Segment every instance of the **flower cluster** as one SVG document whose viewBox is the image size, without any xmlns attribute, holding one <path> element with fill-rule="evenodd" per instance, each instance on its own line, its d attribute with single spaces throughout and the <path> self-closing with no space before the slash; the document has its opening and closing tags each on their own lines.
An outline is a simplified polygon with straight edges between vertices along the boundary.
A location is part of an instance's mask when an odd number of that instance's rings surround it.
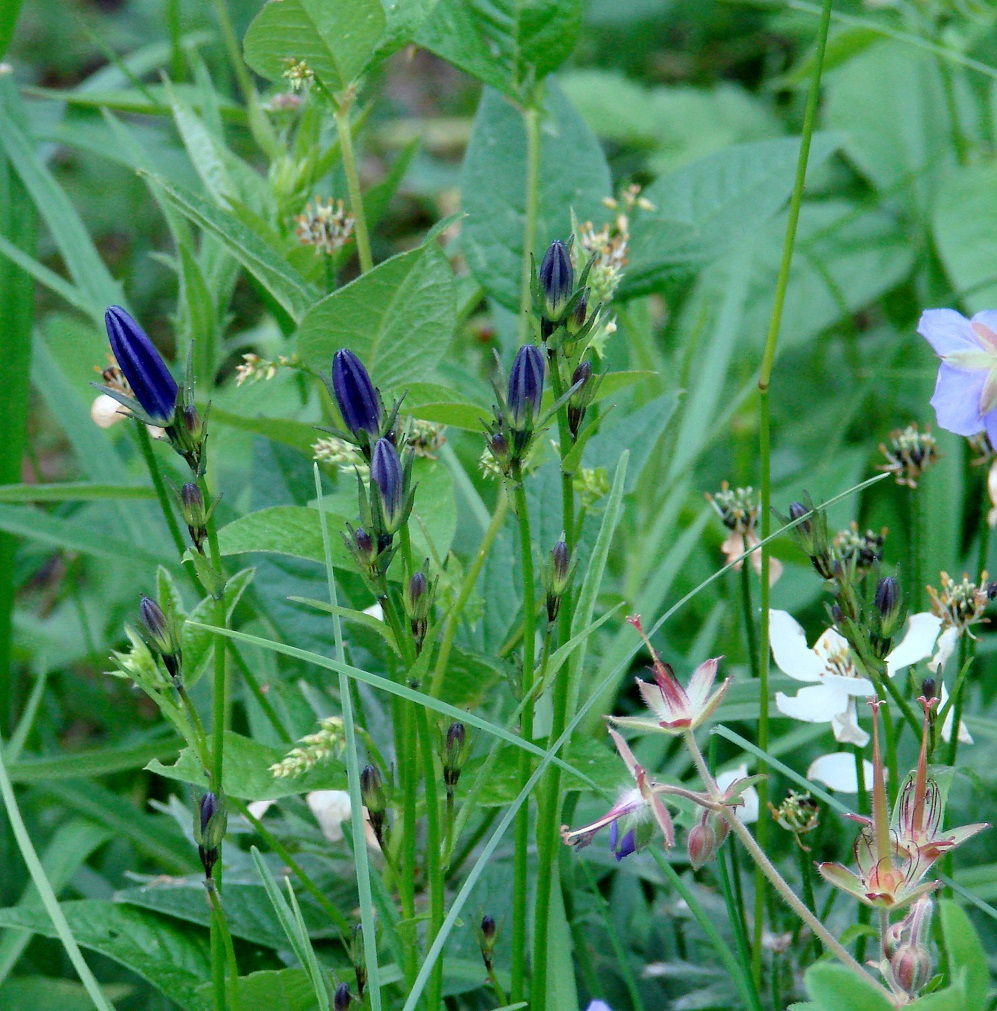
<svg viewBox="0 0 997 1011">
<path fill-rule="evenodd" d="M 327 717 L 320 721 L 318 732 L 300 738 L 298 746 L 290 750 L 281 761 L 271 766 L 269 770 L 275 778 L 286 778 L 300 775 L 327 758 L 341 755 L 345 746 L 345 738 L 342 719 L 338 717 Z"/>
<path fill-rule="evenodd" d="M 753 568 L 760 576 L 762 565 L 761 551 L 756 550 L 760 543 L 756 528 L 758 517 L 758 496 L 752 487 L 746 487 L 731 489 L 727 481 L 722 481 L 720 490 L 712 495 L 707 492 L 706 497 L 730 533 L 721 546 L 727 564 L 733 564 L 736 571 L 743 565 L 743 555 L 750 551 L 749 557 Z M 770 557 L 769 570 L 769 584 L 775 584 L 782 572 L 782 564 L 776 559 Z"/>
<path fill-rule="evenodd" d="M 301 244 L 314 246 L 316 256 L 322 254 L 333 255 L 343 248 L 351 239 L 354 226 L 354 218 L 345 208 L 343 201 L 330 198 L 324 203 L 321 198 L 316 196 L 313 209 L 311 202 L 307 203 L 304 212 L 295 217 L 297 238 Z"/>
<path fill-rule="evenodd" d="M 911 424 L 904 428 L 890 432 L 890 444 L 881 444 L 880 449 L 886 458 L 886 463 L 877 469 L 894 474 L 897 484 L 915 488 L 923 473 L 933 465 L 941 456 L 937 446 L 937 442 L 928 426 L 925 432 L 919 432 L 917 424 Z"/>
<path fill-rule="evenodd" d="M 268 381 L 274 378 L 281 367 L 298 367 L 299 361 L 297 354 L 288 356 L 280 355 L 275 360 L 267 360 L 254 353 L 245 353 L 242 358 L 242 362 L 235 368 L 236 380 L 236 385 L 241 386 L 245 383 L 254 383 L 262 380 Z"/>
</svg>

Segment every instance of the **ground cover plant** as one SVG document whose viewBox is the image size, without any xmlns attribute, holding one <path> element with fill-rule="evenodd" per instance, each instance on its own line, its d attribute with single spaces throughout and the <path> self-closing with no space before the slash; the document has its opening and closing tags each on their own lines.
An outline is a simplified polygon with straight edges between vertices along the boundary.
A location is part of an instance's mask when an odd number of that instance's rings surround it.
<svg viewBox="0 0 997 1011">
<path fill-rule="evenodd" d="M 997 864 L 992 858 L 997 794 L 991 529 L 997 524 L 997 12 L 981 2 L 674 2 L 293 0 L 19 5 L 0 8 L 0 298 L 6 378 L 0 389 L 0 932 L 0 1005 L 13 1008 L 370 1009 L 972 1009 L 993 1007 Z"/>
</svg>

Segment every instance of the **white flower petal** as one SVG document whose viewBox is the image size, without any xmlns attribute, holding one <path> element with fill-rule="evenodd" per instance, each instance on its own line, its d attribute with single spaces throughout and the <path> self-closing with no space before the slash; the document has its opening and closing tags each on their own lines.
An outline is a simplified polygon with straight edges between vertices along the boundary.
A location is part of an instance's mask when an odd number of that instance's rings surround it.
<svg viewBox="0 0 997 1011">
<path fill-rule="evenodd" d="M 343 839 L 342 821 L 350 818 L 351 808 L 349 792 L 340 790 L 319 790 L 306 794 L 305 799 L 327 840 L 334 843 Z"/>
<path fill-rule="evenodd" d="M 954 706 L 949 709 L 944 721 L 941 733 L 942 740 L 948 743 L 951 739 L 952 727 L 954 719 Z M 964 743 L 969 744 L 973 743 L 973 739 L 965 725 L 965 723 L 960 719 L 958 739 L 960 743 Z M 943 682 L 940 691 L 940 698 L 939 707 L 943 707 L 948 699 L 948 692 Z"/>
<path fill-rule="evenodd" d="M 819 679 L 824 669 L 824 662 L 807 645 L 804 630 L 788 612 L 774 609 L 769 611 L 769 636 L 773 657 L 776 664 L 782 672 L 797 680 L 806 681 L 815 681 Z"/>
<path fill-rule="evenodd" d="M 845 676 L 836 674 L 827 674 L 822 680 L 822 684 L 844 692 L 849 696 L 868 697 L 876 694 L 876 689 L 872 682 L 866 678 Z"/>
<path fill-rule="evenodd" d="M 745 824 L 749 824 L 757 822 L 759 814 L 759 800 L 757 791 L 753 786 L 748 788 L 741 794 L 742 804 L 734 809 L 739 819 Z M 746 763 L 742 763 L 733 769 L 720 772 L 717 776 L 717 784 L 721 791 L 725 791 L 738 780 L 746 778 L 749 774 Z"/>
<path fill-rule="evenodd" d="M 850 697 L 845 712 L 834 715 L 832 719 L 832 726 L 835 739 L 841 743 L 855 744 L 859 747 L 863 747 L 869 742 L 869 734 L 859 726 L 857 716 L 855 699 Z"/>
<path fill-rule="evenodd" d="M 849 695 L 837 687 L 822 684 L 802 688 L 792 698 L 778 691 L 775 697 L 776 705 L 780 712 L 791 718 L 812 723 L 826 723 L 831 721 L 834 716 L 844 713 L 848 705 Z"/>
<path fill-rule="evenodd" d="M 247 806 L 248 812 L 256 819 L 261 819 L 269 808 L 276 802 L 272 800 L 265 800 L 250 802 Z"/>
<path fill-rule="evenodd" d="M 887 672 L 891 678 L 899 671 L 917 662 L 930 656 L 941 626 L 941 619 L 929 612 L 920 612 L 910 616 L 904 637 L 886 658 Z"/>
<path fill-rule="evenodd" d="M 838 752 L 821 756 L 813 761 L 807 771 L 807 779 L 822 783 L 831 789 L 841 792 L 854 794 L 858 792 L 858 785 L 854 755 L 842 752 Z M 874 768 L 871 762 L 863 759 L 863 774 L 867 791 L 873 782 Z"/>
<path fill-rule="evenodd" d="M 942 670 L 953 653 L 961 631 L 954 626 L 947 629 L 938 637 L 935 655 L 927 665 L 928 669 L 935 675 Z"/>
<path fill-rule="evenodd" d="M 379 621 L 384 621 L 384 615 L 382 605 L 378 602 L 376 602 L 369 607 L 364 609 L 363 613 L 373 617 Z"/>
</svg>

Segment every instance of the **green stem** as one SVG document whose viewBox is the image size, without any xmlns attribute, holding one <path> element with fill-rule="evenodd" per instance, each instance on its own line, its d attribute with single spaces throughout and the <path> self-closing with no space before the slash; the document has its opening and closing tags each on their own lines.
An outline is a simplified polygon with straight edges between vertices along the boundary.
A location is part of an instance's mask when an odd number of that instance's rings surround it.
<svg viewBox="0 0 997 1011">
<path fill-rule="evenodd" d="M 959 737 L 958 733 L 963 709 L 965 678 L 961 676 L 954 685 L 952 708 L 953 714 L 948 752 L 947 763 L 950 767 L 955 767 L 958 751 Z M 972 641 L 967 631 L 962 634 L 960 638 L 959 665 L 960 675 L 963 672 L 969 658 Z"/>
<path fill-rule="evenodd" d="M 817 918 L 817 912 L 813 887 L 813 880 L 812 861 L 809 855 L 797 841 L 795 846 L 801 877 L 803 896 L 803 900 L 813 916 Z M 815 936 L 813 941 L 816 948 L 816 957 L 820 958 L 823 954 L 823 947 L 819 938 Z M 861 957 L 856 960 L 861 961 Z"/>
<path fill-rule="evenodd" d="M 527 700 L 521 719 L 521 735 L 524 740 L 531 740 L 534 704 L 531 694 L 533 689 L 536 609 L 536 599 L 532 545 L 528 507 L 523 483 L 520 479 L 515 486 L 515 506 L 518 516 L 523 584 L 523 613 L 524 619 L 522 679 L 520 689 L 520 697 Z M 529 829 L 529 804 L 523 803 L 516 815 L 513 899 L 513 923 L 510 1001 L 515 1003 L 523 999 L 525 988 L 526 955 Z M 518 772 L 520 790 L 524 789 L 531 776 L 531 758 L 525 750 L 520 750 Z M 546 968 L 534 965 L 534 972 L 543 972 Z M 549 869 L 541 869 L 541 875 L 549 873 Z"/>
<path fill-rule="evenodd" d="M 820 94 L 820 85 L 832 6 L 831 0 L 823 0 L 813 69 L 804 114 L 800 147 L 773 307 L 758 381 L 759 391 L 761 498 L 761 599 L 759 661 L 759 676 L 761 700 L 758 731 L 758 746 L 764 752 L 768 748 L 769 716 L 769 646 L 770 554 L 767 540 L 771 527 L 771 441 L 770 388 L 776 350 L 781 324 L 803 194 L 812 135 L 814 130 Z M 760 983 L 765 881 L 761 870 L 756 866 L 755 882 L 756 888 L 753 963 L 755 983 Z M 758 786 L 760 813 L 757 830 L 759 844 L 765 849 L 768 834 L 767 781 L 762 779 Z M 761 774 L 768 772 L 766 762 L 760 760 L 757 771 Z"/>
<path fill-rule="evenodd" d="M 746 634 L 752 676 L 756 678 L 760 677 L 757 636 L 752 601 L 750 574 L 750 567 L 746 559 L 741 566 L 740 576 L 742 611 Z"/>
<path fill-rule="evenodd" d="M 372 255 L 354 149 L 350 119 L 350 111 L 355 96 L 351 91 L 337 101 L 335 119 L 340 145 L 343 168 L 347 184 L 351 210 L 354 220 L 354 228 L 361 273 L 365 273 L 373 267 Z"/>
<path fill-rule="evenodd" d="M 405 978 L 410 988 L 418 972 L 418 957 L 415 910 L 416 828 L 417 815 L 415 766 L 418 759 L 418 748 L 412 724 L 412 706 L 404 700 L 399 699 L 393 703 L 393 715 L 396 728 L 395 747 L 398 760 L 399 787 L 402 793 L 401 870 L 395 876 L 407 935 L 403 946 Z M 409 640 L 386 583 L 381 600 L 386 620 L 392 631 L 399 649 L 406 655 Z"/>
<path fill-rule="evenodd" d="M 166 0 L 166 17 L 169 33 L 171 61 L 171 80 L 176 83 L 182 80 L 184 73 L 183 51 L 181 45 L 181 31 L 180 0 Z"/>
<path fill-rule="evenodd" d="M 176 520 L 171 503 L 160 468 L 155 456 L 146 426 L 136 420 L 135 425 L 139 447 L 151 478 L 161 510 L 168 527 L 172 539 L 177 549 L 178 555 L 182 558 L 186 550 L 186 545 Z"/>
<path fill-rule="evenodd" d="M 920 486 L 910 490 L 910 556 L 911 572 L 910 607 L 912 612 L 920 611 L 924 592 L 924 569 L 922 565 L 923 538 L 921 490 Z"/>
<path fill-rule="evenodd" d="M 502 528 L 509 508 L 509 498 L 504 494 L 500 493 L 496 506 L 477 553 L 468 571 L 448 617 L 443 640 L 439 651 L 429 692 L 432 697 L 439 698 L 441 692 L 450 654 L 460 622 L 464 607 L 474 590 L 479 576 L 497 535 Z"/>
<path fill-rule="evenodd" d="M 222 1007 L 231 1011 L 237 1011 L 240 1004 L 238 990 L 239 972 L 232 939 L 220 898 L 212 880 L 208 879 L 205 884 L 212 908 L 213 922 L 217 921 L 217 931 L 220 936 L 225 958 L 222 968 L 221 987 L 217 977 L 213 975 L 213 982 L 217 1007 L 218 992 L 222 995 Z M 226 996 L 225 974 L 224 970 L 227 965 L 229 988 Z"/>
<path fill-rule="evenodd" d="M 540 110 L 535 103 L 538 95 L 534 94 L 533 100 L 523 111 L 526 140 L 526 153 L 525 206 L 520 296 L 519 332 L 519 343 L 524 344 L 529 338 L 530 309 L 532 302 L 531 283 L 532 259 L 537 239 L 537 225 L 539 210 L 541 134 L 540 129 Z M 510 998 L 515 1001 L 514 995 Z"/>
<path fill-rule="evenodd" d="M 428 873 L 430 916 L 426 938 L 427 947 L 431 946 L 443 924 L 444 916 L 444 886 L 442 870 L 442 856 L 440 844 L 439 803 L 437 788 L 438 779 L 434 761 L 434 748 L 428 713 L 425 707 L 417 706 L 416 713 L 421 747 L 427 819 L 427 827 L 425 861 Z M 442 1005 L 443 959 L 437 959 L 427 987 L 427 1003 L 430 1011 L 437 1011 Z"/>
<path fill-rule="evenodd" d="M 211 758 L 208 747 L 206 734 L 200 717 L 185 687 L 181 684 L 177 689 L 178 695 L 187 712 L 194 730 L 195 740 L 193 744 L 206 773 L 210 775 L 211 763 Z"/>
</svg>

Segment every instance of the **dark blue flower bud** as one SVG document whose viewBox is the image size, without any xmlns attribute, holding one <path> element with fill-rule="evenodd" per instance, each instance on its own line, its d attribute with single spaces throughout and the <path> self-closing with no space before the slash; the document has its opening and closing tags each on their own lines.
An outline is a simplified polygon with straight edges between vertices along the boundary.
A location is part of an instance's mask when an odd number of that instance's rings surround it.
<svg viewBox="0 0 997 1011">
<path fill-rule="evenodd" d="M 175 679 L 180 676 L 182 655 L 180 636 L 175 622 L 168 618 L 158 603 L 150 597 L 143 595 L 140 600 L 139 617 L 144 640 L 151 651 L 161 657 L 171 677 Z"/>
<path fill-rule="evenodd" d="M 213 791 L 208 791 L 201 799 L 194 828 L 201 861 L 207 878 L 212 878 L 212 870 L 219 857 L 221 844 L 225 834 L 227 825 L 227 816 L 223 801 Z"/>
<path fill-rule="evenodd" d="M 465 726 L 460 722 L 454 722 L 449 727 L 446 734 L 443 758 L 443 766 L 444 780 L 448 794 L 452 794 L 458 782 L 467 753 L 467 738 Z"/>
<path fill-rule="evenodd" d="M 405 494 L 403 468 L 397 451 L 393 443 L 385 438 L 381 438 L 375 444 L 371 461 L 370 473 L 377 495 L 385 533 L 391 534 L 398 530 L 404 520 Z"/>
<path fill-rule="evenodd" d="M 571 296 L 574 283 L 573 269 L 567 249 L 560 240 L 554 240 L 546 251 L 539 270 L 539 279 L 545 302 L 546 315 L 553 322 L 558 321 Z"/>
<path fill-rule="evenodd" d="M 377 439 L 380 433 L 381 415 L 381 401 L 361 360 L 348 349 L 340 349 L 334 356 L 332 368 L 332 386 L 339 410 L 346 426 L 356 438 L 362 430 L 367 433 L 371 440 Z"/>
<path fill-rule="evenodd" d="M 105 325 L 114 356 L 137 401 L 150 419 L 164 425 L 172 421 L 178 395 L 178 386 L 156 348 L 137 322 L 123 308 L 112 306 L 105 312 Z"/>
<path fill-rule="evenodd" d="M 494 939 L 496 934 L 496 924 L 494 918 L 486 914 L 482 919 L 480 927 L 481 933 L 486 940 L 490 941 Z"/>
<path fill-rule="evenodd" d="M 514 430 L 521 431 L 531 426 L 539 415 L 545 376 L 545 362 L 542 352 L 534 345 L 528 344 L 521 347 L 517 353 L 510 374 L 507 402 L 509 413 L 509 424 Z"/>
<path fill-rule="evenodd" d="M 338 985 L 335 991 L 334 998 L 334 1011 L 346 1011 L 350 1006 L 352 1002 L 352 996 L 347 983 L 343 982 Z"/>
</svg>

